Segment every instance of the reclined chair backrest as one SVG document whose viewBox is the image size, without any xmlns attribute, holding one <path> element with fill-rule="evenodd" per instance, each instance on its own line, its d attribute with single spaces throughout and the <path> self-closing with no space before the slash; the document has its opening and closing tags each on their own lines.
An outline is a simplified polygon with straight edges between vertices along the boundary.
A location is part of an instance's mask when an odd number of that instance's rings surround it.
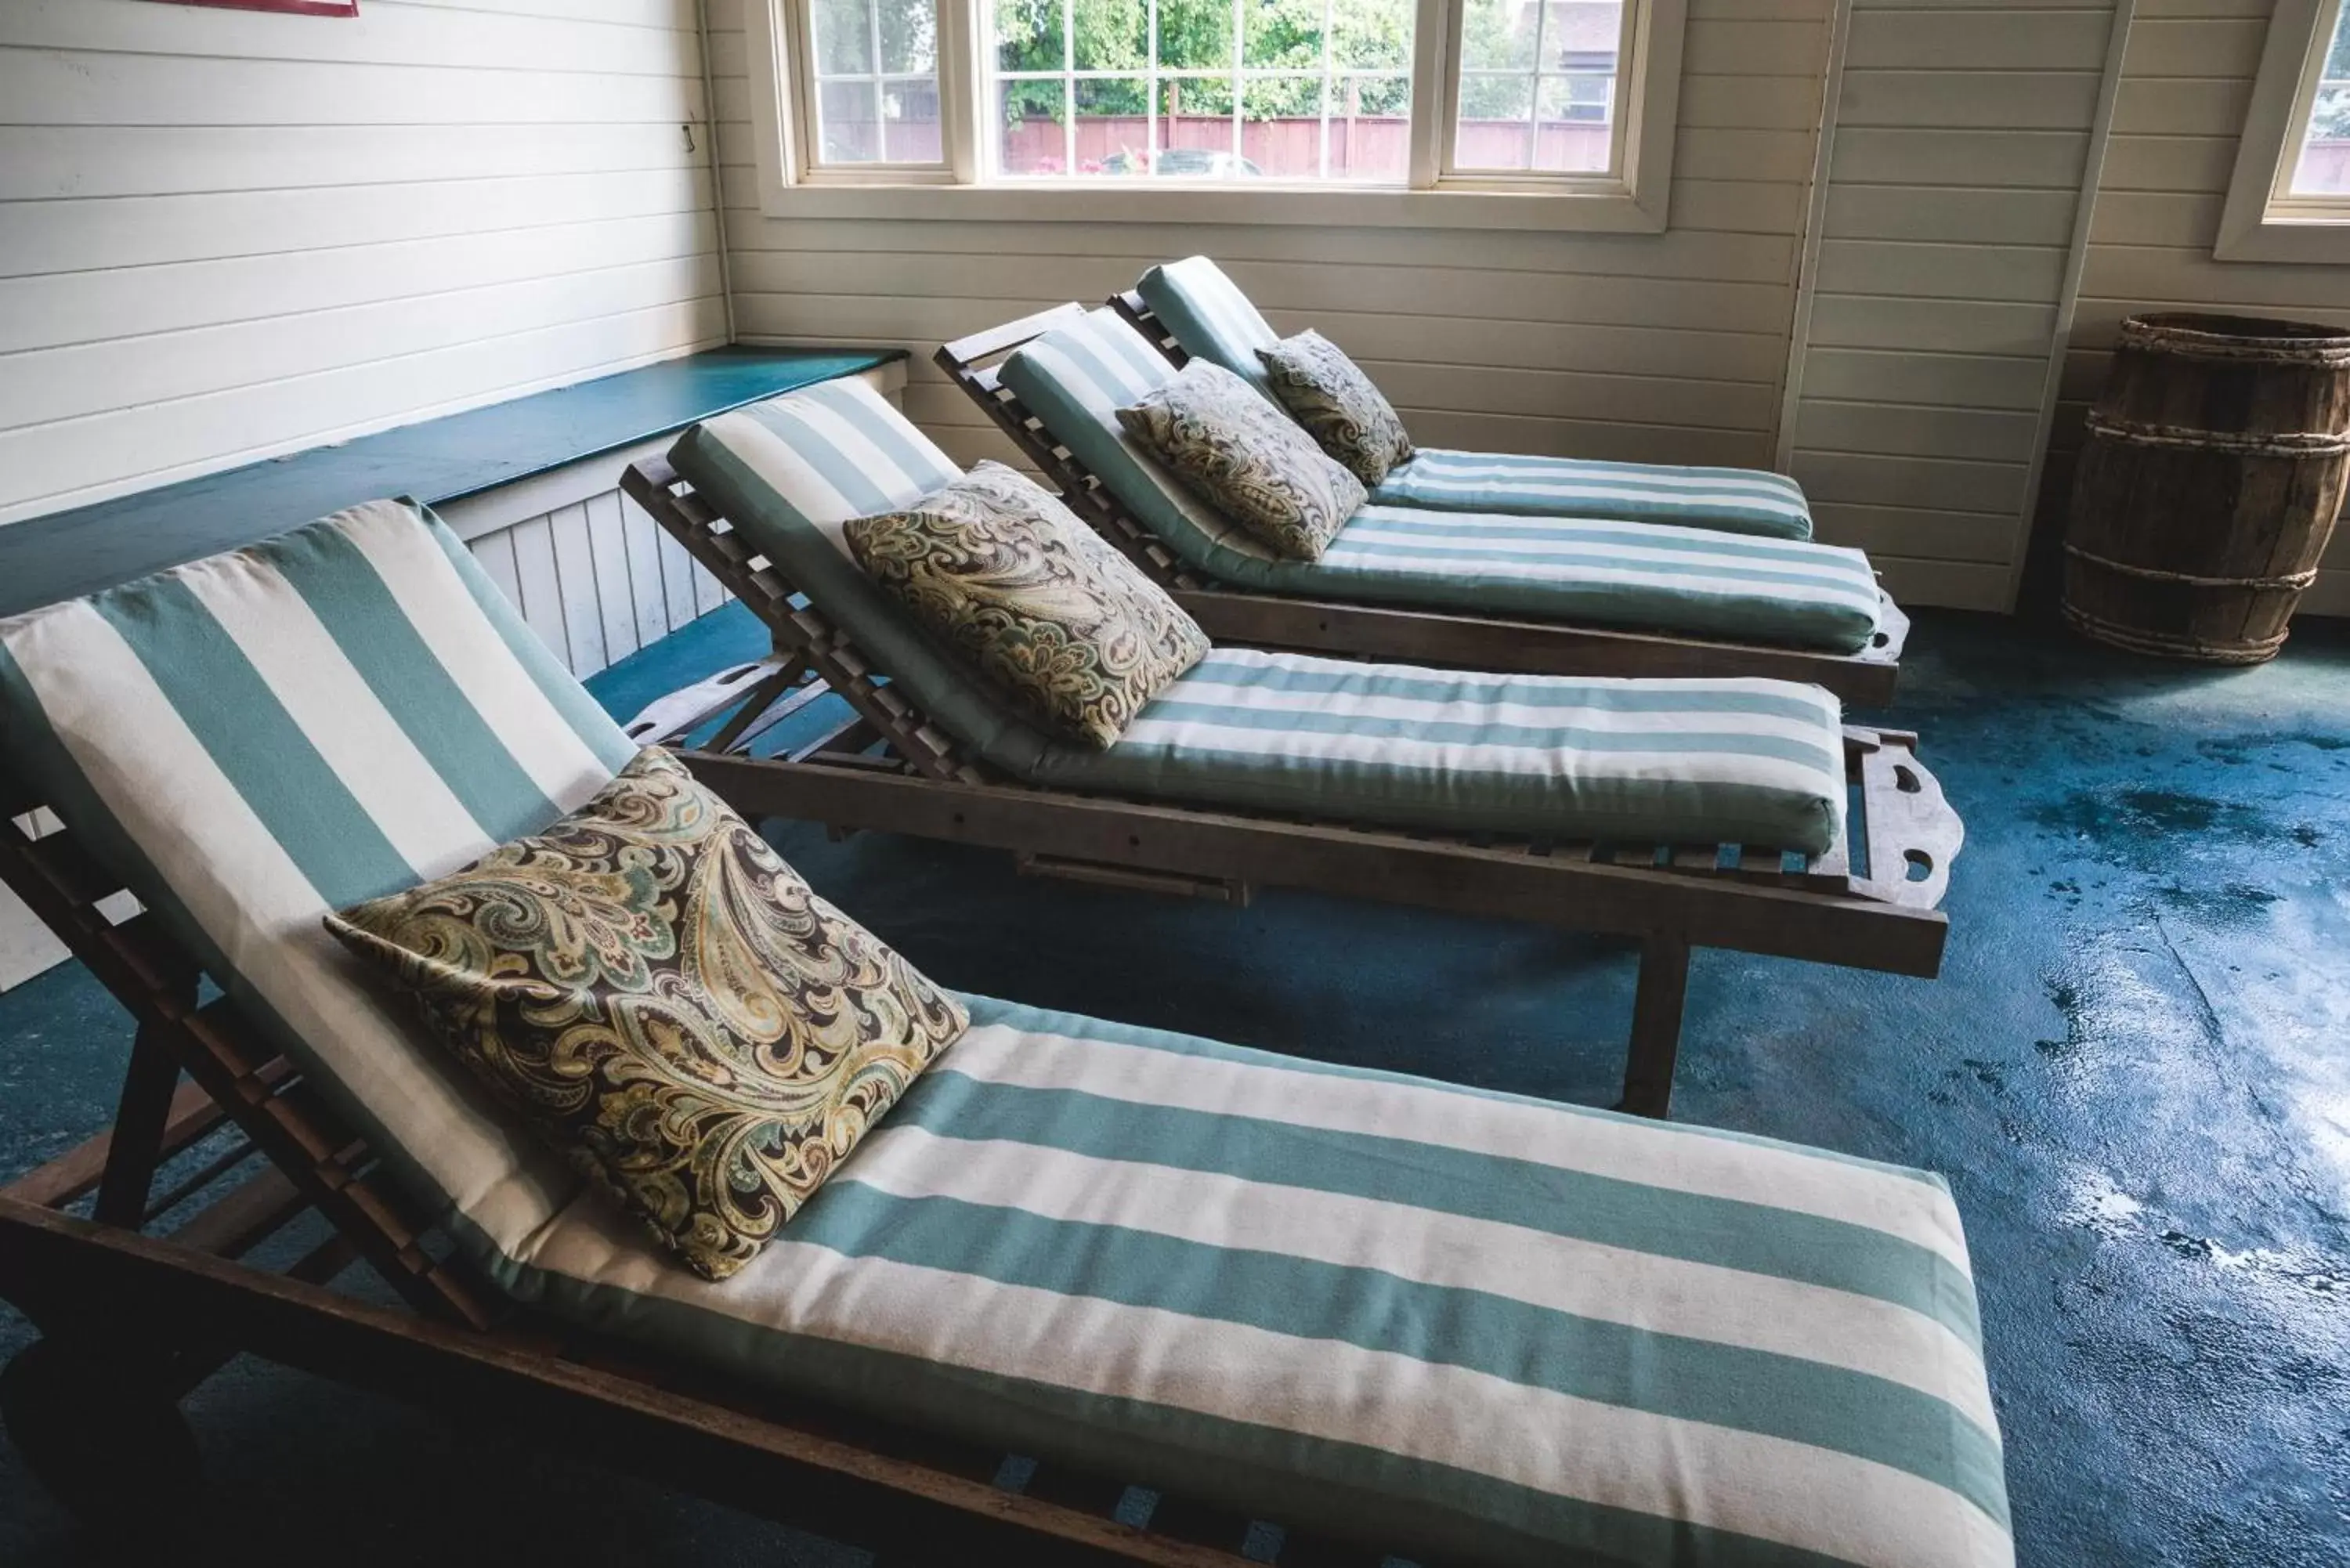
<svg viewBox="0 0 2350 1568">
<path fill-rule="evenodd" d="M 1278 559 L 1265 545 L 1190 493 L 1128 434 L 1117 420 L 1116 410 L 1170 383 L 1179 372 L 1133 327 L 1107 307 L 1087 312 L 1080 322 L 1045 333 L 1012 354 L 998 369 L 1001 382 L 1041 421 L 1049 435 L 1105 485 L 1113 498 L 1187 566 L 1222 581 L 1276 590 L 1305 590 L 1315 581 L 1311 565 Z"/>
<path fill-rule="evenodd" d="M 904 693 L 986 760 L 1014 774 L 1030 769 L 1052 742 L 969 671 L 940 650 L 854 562 L 840 526 L 852 518 L 912 504 L 962 475 L 962 470 L 879 393 L 860 380 L 831 381 L 720 415 L 688 430 L 668 454 L 674 470 L 713 502 L 736 530 L 862 647 Z"/>
<path fill-rule="evenodd" d="M 452 1060 L 420 1039 L 403 1001 L 378 992 L 320 925 L 322 913 L 458 868 L 501 841 L 536 830 L 592 796 L 636 750 L 528 630 L 455 538 L 420 507 L 385 500 L 353 508 L 271 541 L 0 623 L 0 725 L 15 768 L 203 966 L 241 1009 L 393 1166 L 422 1204 L 496 1273 L 577 1189 L 560 1158 L 514 1134 Z"/>
<path fill-rule="evenodd" d="M 1211 361 L 1245 378 L 1261 389 L 1270 392 L 1270 380 L 1256 350 L 1276 345 L 1281 338 L 1244 293 L 1215 262 L 1203 254 L 1151 267 L 1137 285 L 1137 291 L 1187 355 Z"/>
</svg>

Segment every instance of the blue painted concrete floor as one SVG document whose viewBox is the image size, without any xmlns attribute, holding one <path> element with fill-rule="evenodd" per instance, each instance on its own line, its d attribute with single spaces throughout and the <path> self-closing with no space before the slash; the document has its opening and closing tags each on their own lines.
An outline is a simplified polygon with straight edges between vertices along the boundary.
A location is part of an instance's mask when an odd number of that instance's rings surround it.
<svg viewBox="0 0 2350 1568">
<path fill-rule="evenodd" d="M 2275 665 L 2243 672 L 2182 670 L 2107 654 L 2012 620 L 1921 616 L 1894 720 L 1915 728 L 1969 828 L 1948 906 L 1953 929 L 1943 978 L 1926 982 L 1708 951 L 1695 961 L 1677 1116 L 1942 1170 L 1952 1179 L 1972 1245 L 2025 1564 L 2350 1563 L 2350 637 L 2310 627 Z M 775 824 L 774 838 L 815 884 L 948 984 L 1106 1016 L 1580 1102 L 1607 1102 L 1617 1085 L 1634 968 L 1625 946 L 1510 925 L 1274 893 L 1245 911 L 1016 878 L 1002 856 L 869 835 L 835 845 L 804 825 Z M 847 1563 L 860 1555 L 611 1472 L 591 1457 L 531 1449 L 287 1372 L 240 1361 L 191 1398 L 222 1519 L 239 1521 L 234 1561 L 371 1563 Z M 85 976 L 67 969 L 0 998 L 0 1168 L 28 1167 L 103 1124 L 126 1044 L 125 1020 Z M 619 712 L 759 647 L 746 617 L 725 611 L 600 679 L 601 696 Z M 66 1563 L 79 1551 L 68 1521 L 0 1449 L 0 1562 Z"/>
</svg>

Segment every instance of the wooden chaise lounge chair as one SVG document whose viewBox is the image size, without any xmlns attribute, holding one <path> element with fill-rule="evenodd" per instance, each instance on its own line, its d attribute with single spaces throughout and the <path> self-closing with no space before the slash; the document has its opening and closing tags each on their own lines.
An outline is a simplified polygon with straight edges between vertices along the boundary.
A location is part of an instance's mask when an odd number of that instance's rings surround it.
<svg viewBox="0 0 2350 1568">
<path fill-rule="evenodd" d="M 1818 683 L 1855 704 L 1891 701 L 1909 623 L 1856 551 L 1797 541 L 1586 518 L 1497 517 L 1405 506 L 1367 505 L 1316 563 L 1281 561 L 1200 502 L 1134 448 L 1109 411 L 1175 375 L 1174 366 L 1118 315 L 1068 304 L 942 345 L 934 357 L 1079 514 L 1168 589 L 1213 638 L 1263 646 L 1498 671 L 1639 676 L 1753 675 Z"/>
<path fill-rule="evenodd" d="M 747 687 L 730 671 L 712 704 L 685 704 L 680 722 L 734 712 L 717 742 L 688 761 L 740 810 L 1011 849 L 1028 871 L 1243 900 L 1253 886 L 1289 887 L 1635 937 L 1642 951 L 1621 1105 L 1659 1117 L 1668 1113 L 1690 948 L 1719 947 L 1925 977 L 1938 973 L 1947 926 L 1938 906 L 1962 830 L 1906 732 L 1834 727 L 1834 701 L 1815 690 L 1758 682 L 1660 683 L 1659 704 L 1757 701 L 1810 705 L 1825 747 L 1839 745 L 1850 811 L 1839 831 L 1791 852 L 1795 837 L 1827 825 L 1797 808 L 1734 844 L 1628 834 L 1600 839 L 1531 830 L 1502 810 L 1492 820 L 1462 820 L 1467 788 L 1422 811 L 1395 801 L 1388 815 L 1347 817 L 1333 778 L 1214 773 L 1179 794 L 1166 752 L 1142 741 L 1151 711 L 1108 753 L 1043 746 L 959 665 L 941 657 L 826 537 L 822 525 L 920 496 L 958 472 L 947 457 L 871 390 L 841 382 L 754 406 L 691 430 L 671 454 L 727 487 L 724 502 L 662 462 L 641 462 L 623 476 L 623 488 L 773 630 L 779 665 Z M 845 697 L 857 715 L 842 734 L 779 762 L 726 753 L 770 702 L 802 701 L 810 678 Z M 1405 685 L 1420 671 L 1220 649 L 1184 681 L 1243 682 L 1293 670 L 1298 681 L 1359 670 L 1361 683 Z M 1461 677 L 1453 697 L 1464 702 L 1489 690 L 1540 702 L 1544 678 Z M 1708 822 L 1743 789 L 1728 786 L 1680 823 Z M 1562 771 L 1547 752 L 1527 772 Z"/>
<path fill-rule="evenodd" d="M 632 747 L 541 649 L 447 532 L 402 504 L 377 502 L 248 550 L 0 625 L 0 713 L 8 743 L 0 875 L 133 1013 L 138 1028 L 115 1126 L 0 1191 L 0 1289 L 43 1333 L 0 1376 L 0 1410 L 32 1469 L 95 1526 L 202 1555 L 198 1453 L 175 1401 L 234 1353 L 255 1354 L 876 1549 L 883 1560 L 1236 1568 L 1264 1554 L 1260 1519 L 1292 1527 L 1278 1560 L 1368 1567 L 1388 1552 L 1440 1563 L 1829 1562 L 1998 1568 L 2012 1561 L 2000 1445 L 1959 1217 L 1939 1178 L 1835 1155 L 1291 1059 L 971 997 L 972 1023 L 763 1253 L 723 1284 L 691 1276 L 479 1093 L 463 1068 L 319 929 L 326 909 L 463 865 L 501 836 L 536 832 L 603 787 Z M 359 1259 L 405 1303 L 380 1307 L 327 1288 Z M 1146 1526 L 1117 1521 L 1128 1482 L 1160 1490 Z M 329 1227 L 307 1251 L 286 1228 L 315 1210 Z M 47 805 L 66 831 L 31 837 L 24 814 Z M 144 910 L 118 924 L 104 910 L 127 885 Z M 157 1192 L 158 1168 L 181 1155 L 195 1174 Z"/>
<path fill-rule="evenodd" d="M 1440 510 L 1613 518 L 1794 539 L 1811 538 L 1813 521 L 1807 498 L 1792 477 L 1756 469 L 1687 466 L 1422 448 L 1373 489 L 1371 500 Z M 1134 325 L 1178 367 L 1200 357 L 1234 372 L 1273 397 L 1272 383 L 1258 353 L 1280 344 L 1280 337 L 1238 285 L 1209 256 L 1195 255 L 1149 268 L 1136 287 L 1111 298 L 1109 306 Z"/>
</svg>

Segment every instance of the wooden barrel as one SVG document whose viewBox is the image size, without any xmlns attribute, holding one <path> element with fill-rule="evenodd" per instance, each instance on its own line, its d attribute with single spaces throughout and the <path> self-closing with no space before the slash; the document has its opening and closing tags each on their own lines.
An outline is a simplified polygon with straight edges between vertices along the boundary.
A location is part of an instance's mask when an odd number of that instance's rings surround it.
<svg viewBox="0 0 2350 1568">
<path fill-rule="evenodd" d="M 2088 418 L 2088 436 L 2076 475 L 2065 548 L 2064 614 L 2074 628 L 2096 640 L 2150 654 L 2221 663 L 2256 663 L 2275 657 L 2300 595 L 2314 579 L 2350 475 L 2350 330 L 2299 322 L 2167 312 L 2126 318 L 2102 396 Z"/>
</svg>

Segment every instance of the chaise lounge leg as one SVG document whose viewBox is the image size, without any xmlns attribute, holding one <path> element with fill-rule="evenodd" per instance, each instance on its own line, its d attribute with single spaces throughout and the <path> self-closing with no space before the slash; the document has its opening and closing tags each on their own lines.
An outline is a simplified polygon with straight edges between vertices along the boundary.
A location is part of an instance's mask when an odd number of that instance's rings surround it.
<svg viewBox="0 0 2350 1568">
<path fill-rule="evenodd" d="M 100 1222 L 136 1228 L 142 1222 L 173 1099 L 181 1076 L 180 1064 L 148 1025 L 137 1031 L 120 1094 L 107 1158 L 92 1213 Z"/>
<path fill-rule="evenodd" d="M 1618 1108 L 1638 1115 L 1662 1119 L 1668 1116 L 1685 1001 L 1690 950 L 1686 936 L 1659 930 L 1643 938 L 1623 1096 Z"/>
</svg>

